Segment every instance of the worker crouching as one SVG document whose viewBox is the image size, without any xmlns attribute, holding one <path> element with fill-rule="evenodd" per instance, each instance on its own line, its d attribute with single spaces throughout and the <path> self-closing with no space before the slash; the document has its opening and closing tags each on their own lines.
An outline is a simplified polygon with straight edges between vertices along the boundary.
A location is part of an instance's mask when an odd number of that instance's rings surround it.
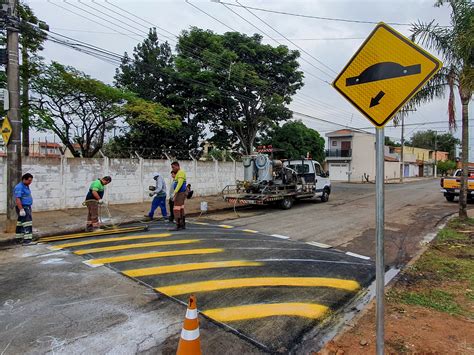
<svg viewBox="0 0 474 355">
<path fill-rule="evenodd" d="M 105 191 L 105 186 L 109 184 L 113 180 L 109 175 L 104 177 L 96 180 L 91 183 L 89 190 L 86 196 L 85 204 L 88 209 L 88 214 L 87 218 L 86 231 L 94 231 L 100 229 L 99 214 L 99 205 L 103 203 L 102 199 Z"/>
</svg>

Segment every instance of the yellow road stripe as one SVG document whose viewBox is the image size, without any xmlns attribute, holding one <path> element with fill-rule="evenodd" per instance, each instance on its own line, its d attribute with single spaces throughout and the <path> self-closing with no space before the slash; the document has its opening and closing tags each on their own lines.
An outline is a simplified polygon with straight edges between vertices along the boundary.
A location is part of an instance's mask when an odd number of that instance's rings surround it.
<svg viewBox="0 0 474 355">
<path fill-rule="evenodd" d="M 175 241 L 155 242 L 144 243 L 126 244 L 114 246 L 85 249 L 74 251 L 75 254 L 80 255 L 92 253 L 123 250 L 139 248 L 173 245 L 186 244 L 196 243 L 201 240 L 195 239 L 193 240 L 179 240 Z"/>
<path fill-rule="evenodd" d="M 105 258 L 101 258 L 88 260 L 88 264 L 95 265 L 100 265 L 121 262 L 140 260 L 155 258 L 168 257 L 178 256 L 193 255 L 210 254 L 215 253 L 219 253 L 224 251 L 224 249 L 216 248 L 206 248 L 204 249 L 196 249 L 182 250 L 172 251 L 158 252 L 128 255 L 112 257 Z"/>
<path fill-rule="evenodd" d="M 117 241 L 130 240 L 148 239 L 169 237 L 173 235 L 169 233 L 162 233 L 160 234 L 142 235 L 126 237 L 120 237 L 108 238 L 93 240 L 82 241 L 78 242 L 74 242 L 57 245 L 52 246 L 51 249 L 59 250 L 65 248 L 93 244 L 111 242 Z"/>
<path fill-rule="evenodd" d="M 40 242 L 47 242 L 64 240 L 81 238 L 98 236 L 103 235 L 107 235 L 123 233 L 136 232 L 144 231 L 146 227 L 139 226 L 141 227 L 135 227 L 115 229 L 97 231 L 95 232 L 88 232 L 66 235 L 50 237 L 46 237 L 40 238 Z"/>
<path fill-rule="evenodd" d="M 258 231 L 249 229 L 244 229 L 241 231 L 245 232 L 250 233 L 258 233 Z"/>
<path fill-rule="evenodd" d="M 170 296 L 194 293 L 195 292 L 207 292 L 226 289 L 250 287 L 265 287 L 278 286 L 301 287 L 328 287 L 342 289 L 349 291 L 355 291 L 360 287 L 357 281 L 331 278 L 303 277 L 264 277 L 262 278 L 251 278 L 229 279 L 207 281 L 175 285 L 156 288 L 156 290 Z"/>
<path fill-rule="evenodd" d="M 124 274 L 131 277 L 138 277 L 163 274 L 184 272 L 188 271 L 209 269 L 220 268 L 239 267 L 260 266 L 264 264 L 260 262 L 254 262 L 242 260 L 232 260 L 230 261 L 208 262 L 196 263 L 180 264 L 146 268 L 129 270 L 123 271 L 123 275 Z"/>
<path fill-rule="evenodd" d="M 233 226 L 227 225 L 218 225 L 218 227 L 229 229 L 235 228 Z"/>
<path fill-rule="evenodd" d="M 273 316 L 294 316 L 315 319 L 321 318 L 323 316 L 329 311 L 329 308 L 323 305 L 307 303 L 279 303 L 275 304 L 255 304 L 206 310 L 203 313 L 207 316 L 218 321 L 225 322 L 237 321 L 261 318 Z"/>
<path fill-rule="evenodd" d="M 190 222 L 191 224 L 204 225 L 209 225 L 209 223 L 203 222 L 199 222 L 193 221 L 195 222 Z"/>
</svg>

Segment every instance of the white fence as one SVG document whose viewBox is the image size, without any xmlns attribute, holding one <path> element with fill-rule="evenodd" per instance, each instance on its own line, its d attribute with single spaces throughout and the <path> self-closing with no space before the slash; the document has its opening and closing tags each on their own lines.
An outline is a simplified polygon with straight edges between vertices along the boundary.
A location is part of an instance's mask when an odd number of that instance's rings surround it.
<svg viewBox="0 0 474 355">
<path fill-rule="evenodd" d="M 109 174 L 112 178 L 112 183 L 107 186 L 105 198 L 110 204 L 119 204 L 141 202 L 146 201 L 149 192 L 147 187 L 154 184 L 151 174 L 156 171 L 166 176 L 166 183 L 170 184 L 170 161 L 166 160 L 131 159 L 113 159 L 105 158 L 101 159 L 65 158 L 23 158 L 23 173 L 30 173 L 34 175 L 34 179 L 31 188 L 34 200 L 34 210 L 41 211 L 80 207 L 84 200 L 90 184 L 95 179 Z M 185 170 L 187 174 L 188 183 L 192 184 L 196 196 L 219 194 L 226 185 L 234 184 L 236 179 L 243 180 L 243 168 L 241 163 L 215 161 L 211 162 L 191 161 L 180 161 L 181 168 Z M 6 213 L 6 158 L 0 158 L 0 213 Z"/>
</svg>

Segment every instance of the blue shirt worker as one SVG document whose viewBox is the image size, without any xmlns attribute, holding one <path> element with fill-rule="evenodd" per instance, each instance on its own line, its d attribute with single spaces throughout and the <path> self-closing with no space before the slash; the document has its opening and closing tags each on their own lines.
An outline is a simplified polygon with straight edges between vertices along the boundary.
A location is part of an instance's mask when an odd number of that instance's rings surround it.
<svg viewBox="0 0 474 355">
<path fill-rule="evenodd" d="M 14 189 L 15 203 L 16 204 L 15 209 L 18 216 L 16 230 L 16 239 L 18 243 L 23 243 L 24 245 L 33 244 L 32 221 L 32 208 L 33 200 L 30 188 L 29 187 L 33 180 L 33 174 L 27 173 L 21 177 L 21 182 L 16 185 Z"/>
<path fill-rule="evenodd" d="M 150 192 L 150 197 L 154 197 L 152 201 L 151 207 L 149 213 L 145 217 L 152 219 L 157 208 L 160 207 L 163 218 L 165 220 L 167 219 L 166 198 L 167 193 L 166 192 L 167 186 L 166 188 L 166 183 L 163 177 L 157 172 L 153 173 L 153 178 L 155 181 L 155 188 L 153 192 Z"/>
<path fill-rule="evenodd" d="M 109 184 L 112 180 L 111 176 L 106 176 L 92 182 L 90 186 L 84 203 L 88 209 L 88 214 L 87 218 L 86 231 L 94 231 L 100 229 L 99 214 L 99 206 L 103 203 L 102 199 L 105 191 L 105 186 Z"/>
</svg>

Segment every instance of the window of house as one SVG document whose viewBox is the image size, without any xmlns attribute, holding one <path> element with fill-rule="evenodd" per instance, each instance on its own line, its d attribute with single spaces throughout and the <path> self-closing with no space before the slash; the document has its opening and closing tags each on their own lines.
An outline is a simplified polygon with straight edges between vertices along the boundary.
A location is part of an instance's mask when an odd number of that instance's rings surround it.
<svg viewBox="0 0 474 355">
<path fill-rule="evenodd" d="M 335 146 L 337 146 L 337 141 L 333 140 L 332 143 L 333 148 Z"/>
</svg>

